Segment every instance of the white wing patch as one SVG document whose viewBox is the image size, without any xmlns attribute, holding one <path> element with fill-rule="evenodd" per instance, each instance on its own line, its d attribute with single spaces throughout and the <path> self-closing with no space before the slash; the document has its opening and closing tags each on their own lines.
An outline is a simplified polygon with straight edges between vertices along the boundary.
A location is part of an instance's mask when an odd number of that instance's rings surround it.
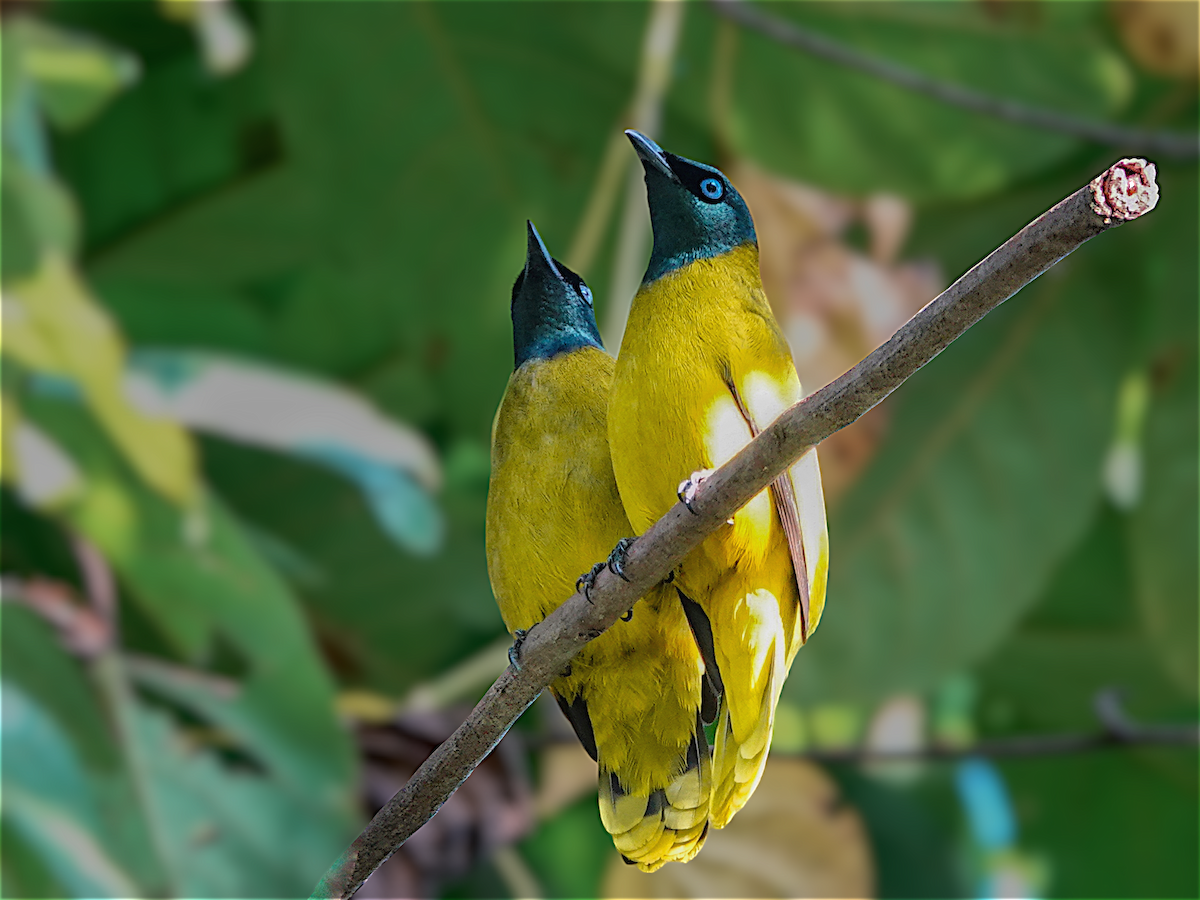
<svg viewBox="0 0 1200 900">
<path fill-rule="evenodd" d="M 721 393 L 716 396 L 708 408 L 705 419 L 704 444 L 712 468 L 717 468 L 727 462 L 751 441 L 751 433 L 733 397 L 727 393 Z"/>
<path fill-rule="evenodd" d="M 789 406 L 801 399 L 800 383 L 795 376 L 783 382 L 763 371 L 752 371 L 743 378 L 739 388 L 746 406 L 759 430 L 765 429 Z"/>
<path fill-rule="evenodd" d="M 705 417 L 704 447 L 713 469 L 727 462 L 749 443 L 752 437 L 750 428 L 732 395 L 721 392 L 710 404 Z M 734 515 L 734 542 L 758 557 L 765 552 L 770 531 L 772 511 L 768 492 L 763 490 Z"/>
</svg>

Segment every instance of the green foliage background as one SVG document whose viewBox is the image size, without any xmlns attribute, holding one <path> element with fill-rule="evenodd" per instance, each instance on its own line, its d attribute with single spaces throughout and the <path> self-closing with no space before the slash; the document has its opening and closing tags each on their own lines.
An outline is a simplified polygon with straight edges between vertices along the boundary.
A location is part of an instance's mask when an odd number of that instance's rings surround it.
<svg viewBox="0 0 1200 900">
<path fill-rule="evenodd" d="M 398 698 L 500 636 L 482 553 L 489 427 L 511 366 L 508 288 L 522 261 L 526 217 L 563 254 L 587 203 L 608 138 L 621 125 L 635 85 L 646 5 L 501 3 L 441 4 L 247 4 L 240 7 L 256 39 L 249 65 L 224 79 L 205 71 L 192 33 L 150 4 L 46 3 L 39 17 L 136 55 L 141 77 L 118 94 L 101 78 L 76 94 L 42 88 L 54 172 L 27 174 L 10 136 L 19 49 L 5 20 L 4 289 L 35 273 L 46 250 L 65 249 L 129 346 L 225 351 L 317 375 L 349 388 L 430 437 L 444 466 L 445 541 L 433 557 L 405 552 L 380 529 L 360 491 L 309 461 L 199 436 L 199 499 L 183 505 L 150 482 L 93 408 L 37 390 L 30 364 L 5 354 L 6 441 L 14 408 L 67 449 L 86 485 L 71 503 L 32 508 L 4 489 L 4 574 L 79 581 L 65 536 L 86 535 L 119 577 L 122 645 L 87 665 L 65 652 L 51 628 L 24 607 L 3 605 L 4 892 L 10 896 L 278 896 L 305 892 L 358 828 L 356 749 L 333 713 L 335 692 L 355 686 Z M 971 728 L 982 737 L 1091 729 L 1093 694 L 1117 685 L 1136 719 L 1193 722 L 1197 712 L 1197 165 L 1159 159 L 1163 199 L 1153 215 L 1091 242 L 964 337 L 900 391 L 880 453 L 830 515 L 832 557 L 828 617 L 795 666 L 785 701 L 807 716 L 838 709 L 860 722 L 897 691 L 932 697 L 955 677 L 975 686 Z M 688 9 L 664 110 L 662 144 L 692 158 L 740 157 L 830 191 L 899 193 L 917 206 L 906 256 L 932 256 L 952 278 L 1126 151 L 968 113 L 741 33 L 722 58 L 732 28 L 700 6 Z M 1196 131 L 1196 82 L 1159 77 L 1130 59 L 1103 4 L 793 4 L 773 9 L 858 48 L 949 81 L 1037 106 L 1144 127 Z M 1135 749 L 1002 764 L 1026 849 L 1046 863 L 1048 896 L 1195 896 L 1197 759 L 1191 751 Z M 931 768 L 917 787 L 886 786 L 846 770 L 838 775 L 868 823 L 884 895 L 972 893 L 962 862 L 967 838 L 945 770 Z M 593 896 L 609 847 L 588 803 L 545 825 L 523 851 L 549 891 Z M 1145 465 L 1141 501 L 1122 512 L 1105 496 L 1100 472 L 1118 430 L 1118 389 L 1130 376 L 1149 386 L 1143 421 L 1131 437 Z M 613 228 L 586 278 L 606 297 Z M 179 676 L 180 667 L 221 676 L 235 692 Z M 209 531 L 201 543 L 188 539 L 185 520 L 199 510 Z"/>
</svg>

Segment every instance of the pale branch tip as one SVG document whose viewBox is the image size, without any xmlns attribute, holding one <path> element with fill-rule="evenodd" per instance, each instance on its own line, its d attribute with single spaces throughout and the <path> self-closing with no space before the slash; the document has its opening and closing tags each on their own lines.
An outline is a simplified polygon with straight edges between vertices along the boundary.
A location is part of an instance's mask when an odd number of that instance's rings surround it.
<svg viewBox="0 0 1200 900">
<path fill-rule="evenodd" d="M 587 642 L 600 635 L 653 586 L 667 577 L 686 555 L 807 450 L 863 415 L 991 310 L 1093 236 L 1151 210 L 1157 198 L 1154 166 L 1142 160 L 1122 160 L 1033 221 L 926 305 L 882 345 L 849 371 L 787 410 L 731 460 L 705 480 L 688 510 L 681 501 L 633 543 L 625 558 L 625 581 L 605 568 L 598 573 L 587 600 L 579 590 L 529 633 L 520 650 L 520 668 L 508 667 L 464 721 L 378 813 L 323 877 L 312 896 L 316 898 L 350 897 L 379 866 L 440 807 L 495 746 L 520 715 Z"/>
<path fill-rule="evenodd" d="M 1080 118 L 1067 113 L 1029 106 L 1007 98 L 992 96 L 959 84 L 941 81 L 910 68 L 857 50 L 791 21 L 769 13 L 745 0 L 708 0 L 717 14 L 773 41 L 835 64 L 869 74 L 883 81 L 932 98 L 949 105 L 1013 123 L 1068 135 L 1106 145 L 1180 159 L 1194 159 L 1200 155 L 1200 138 L 1193 134 L 1141 130 L 1111 123 Z"/>
</svg>

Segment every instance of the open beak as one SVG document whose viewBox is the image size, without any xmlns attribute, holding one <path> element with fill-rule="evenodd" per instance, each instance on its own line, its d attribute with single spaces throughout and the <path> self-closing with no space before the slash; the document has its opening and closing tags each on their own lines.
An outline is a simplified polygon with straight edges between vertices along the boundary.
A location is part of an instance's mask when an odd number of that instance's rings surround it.
<svg viewBox="0 0 1200 900">
<path fill-rule="evenodd" d="M 652 169 L 677 184 L 680 180 L 668 163 L 663 150 L 654 142 L 643 134 L 634 130 L 626 130 L 625 134 L 631 142 L 645 170 L 649 173 Z"/>
</svg>

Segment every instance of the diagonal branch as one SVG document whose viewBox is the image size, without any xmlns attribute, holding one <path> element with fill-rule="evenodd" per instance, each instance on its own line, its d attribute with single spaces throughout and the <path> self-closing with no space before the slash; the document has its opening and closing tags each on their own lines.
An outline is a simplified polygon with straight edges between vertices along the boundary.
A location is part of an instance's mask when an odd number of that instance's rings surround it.
<svg viewBox="0 0 1200 900">
<path fill-rule="evenodd" d="M 996 97 L 955 84 L 937 80 L 907 67 L 860 52 L 794 23 L 769 14 L 742 0 L 709 0 L 717 13 L 774 41 L 836 64 L 864 72 L 896 85 L 961 108 L 995 117 L 1017 124 L 1031 126 L 1129 150 L 1182 159 L 1193 159 L 1200 155 L 1200 140 L 1196 135 L 1144 131 L 1077 117 L 1061 112 L 1028 106 L 1006 98 Z"/>
<path fill-rule="evenodd" d="M 690 510 L 679 502 L 631 546 L 625 567 L 626 582 L 604 568 L 596 580 L 589 600 L 577 592 L 530 632 L 521 649 L 521 669 L 507 668 L 452 737 L 435 750 L 413 777 L 382 809 L 326 873 L 312 895 L 320 898 L 351 897 L 372 873 L 448 799 L 550 681 L 560 673 L 587 642 L 598 636 L 647 591 L 668 576 L 684 557 L 809 448 L 862 416 L 981 318 L 1087 240 L 1116 225 L 1149 212 L 1158 200 L 1154 166 L 1142 160 L 1122 160 L 1021 230 L 922 309 L 890 339 L 840 378 L 785 411 L 777 420 L 701 485 Z"/>
</svg>

